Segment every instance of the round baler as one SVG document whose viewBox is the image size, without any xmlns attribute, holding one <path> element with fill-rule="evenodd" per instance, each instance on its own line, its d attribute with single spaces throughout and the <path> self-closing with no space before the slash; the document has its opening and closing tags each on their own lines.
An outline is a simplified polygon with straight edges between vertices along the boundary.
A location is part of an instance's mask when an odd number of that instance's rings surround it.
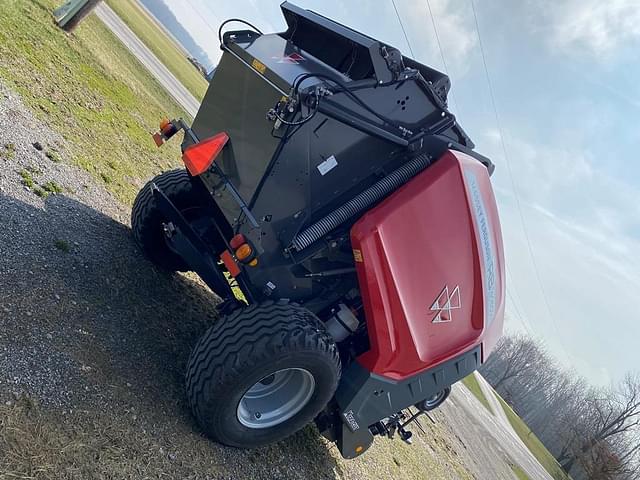
<svg viewBox="0 0 640 480">
<path fill-rule="evenodd" d="M 283 33 L 263 34 L 252 27 L 220 34 L 222 57 L 192 126 L 181 120 L 163 121 L 155 139 L 159 146 L 179 131 L 184 131 L 183 158 L 186 168 L 162 173 L 142 188 L 132 210 L 132 235 L 150 260 L 168 271 L 195 271 L 220 298 L 219 317 L 193 349 L 186 372 L 187 396 L 195 418 L 210 438 L 233 447 L 256 447 L 283 439 L 314 420 L 323 434 L 336 442 L 343 456 L 350 459 L 364 453 L 377 434 L 411 441 L 410 422 L 447 399 L 451 385 L 481 366 L 502 333 L 505 291 L 503 250 L 498 216 L 490 179 L 494 164 L 473 150 L 474 146 L 447 107 L 449 77 L 402 54 L 394 48 L 319 15 L 284 2 L 281 7 L 289 28 Z"/>
</svg>

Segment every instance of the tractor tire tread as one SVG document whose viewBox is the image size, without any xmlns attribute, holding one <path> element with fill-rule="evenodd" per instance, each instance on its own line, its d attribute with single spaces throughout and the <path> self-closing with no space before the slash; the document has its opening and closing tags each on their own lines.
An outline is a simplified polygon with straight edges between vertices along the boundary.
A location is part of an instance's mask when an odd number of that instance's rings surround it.
<svg viewBox="0 0 640 480">
<path fill-rule="evenodd" d="M 186 263 L 164 245 L 159 245 L 158 234 L 158 213 L 151 187 L 154 182 L 171 201 L 179 207 L 193 205 L 197 200 L 190 177 L 185 169 L 177 169 L 164 172 L 147 182 L 139 192 L 132 207 L 131 222 L 133 237 L 136 243 L 153 263 L 166 270 L 173 271 L 183 271 L 187 269 Z"/>
<path fill-rule="evenodd" d="M 209 393 L 216 390 L 215 386 L 223 386 L 228 382 L 232 382 L 248 367 L 270 359 L 279 353 L 305 350 L 322 351 L 329 357 L 340 375 L 340 360 L 337 347 L 317 317 L 298 305 L 284 301 L 271 301 L 253 305 L 237 311 L 211 327 L 194 348 L 189 360 L 186 378 L 188 402 L 199 423 L 204 424 L 199 404 L 210 401 Z M 333 390 L 337 387 L 337 383 L 332 386 Z"/>
</svg>

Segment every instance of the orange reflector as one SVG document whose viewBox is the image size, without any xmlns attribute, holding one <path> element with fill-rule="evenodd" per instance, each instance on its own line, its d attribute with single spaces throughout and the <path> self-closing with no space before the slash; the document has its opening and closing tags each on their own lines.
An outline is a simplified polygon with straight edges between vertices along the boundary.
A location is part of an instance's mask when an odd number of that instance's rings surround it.
<svg viewBox="0 0 640 480">
<path fill-rule="evenodd" d="M 207 171 L 217 156 L 223 149 L 229 139 L 228 135 L 224 131 L 193 145 L 185 149 L 182 157 L 186 167 L 193 176 L 197 176 Z"/>
<path fill-rule="evenodd" d="M 168 118 L 163 118 L 160 123 L 159 128 L 160 126 L 160 130 L 164 130 L 168 125 L 169 127 L 170 122 Z"/>
<path fill-rule="evenodd" d="M 250 262 L 249 261 L 248 265 L 254 267 L 258 265 L 258 260 L 259 259 L 255 258 Z"/>
<path fill-rule="evenodd" d="M 236 249 L 246 242 L 244 235 L 240 234 L 237 234 L 230 240 L 229 244 L 231 248 Z"/>
<path fill-rule="evenodd" d="M 225 250 L 220 257 L 231 276 L 235 278 L 239 275 L 241 271 L 240 268 L 233 258 L 231 254 L 228 250 Z"/>
<path fill-rule="evenodd" d="M 250 257 L 253 252 L 251 247 L 250 245 L 245 243 L 238 248 L 235 253 L 237 259 L 241 261 L 246 259 Z"/>
<path fill-rule="evenodd" d="M 355 451 L 358 455 L 360 453 L 364 450 L 363 446 L 357 446 L 355 450 Z"/>
</svg>

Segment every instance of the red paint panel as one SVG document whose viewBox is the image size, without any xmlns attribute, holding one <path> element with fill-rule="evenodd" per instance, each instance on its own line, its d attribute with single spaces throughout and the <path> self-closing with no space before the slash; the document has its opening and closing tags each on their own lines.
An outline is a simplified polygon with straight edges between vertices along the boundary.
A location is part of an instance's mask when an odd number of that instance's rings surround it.
<svg viewBox="0 0 640 480">
<path fill-rule="evenodd" d="M 357 360 L 372 372 L 394 379 L 403 379 L 432 367 L 484 342 L 484 350 L 493 346 L 501 334 L 504 308 L 504 257 L 497 208 L 486 168 L 476 160 L 462 153 L 449 151 L 423 172 L 362 217 L 351 229 L 352 248 L 361 252 L 363 261 L 356 264 L 365 310 L 371 349 Z"/>
</svg>

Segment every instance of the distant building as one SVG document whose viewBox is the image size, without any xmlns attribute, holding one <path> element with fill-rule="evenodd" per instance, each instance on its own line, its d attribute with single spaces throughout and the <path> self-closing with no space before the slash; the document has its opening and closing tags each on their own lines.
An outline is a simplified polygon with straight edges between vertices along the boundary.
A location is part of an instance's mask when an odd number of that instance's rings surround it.
<svg viewBox="0 0 640 480">
<path fill-rule="evenodd" d="M 188 59 L 205 78 L 207 78 L 207 74 L 206 69 L 196 58 L 189 56 Z"/>
</svg>

